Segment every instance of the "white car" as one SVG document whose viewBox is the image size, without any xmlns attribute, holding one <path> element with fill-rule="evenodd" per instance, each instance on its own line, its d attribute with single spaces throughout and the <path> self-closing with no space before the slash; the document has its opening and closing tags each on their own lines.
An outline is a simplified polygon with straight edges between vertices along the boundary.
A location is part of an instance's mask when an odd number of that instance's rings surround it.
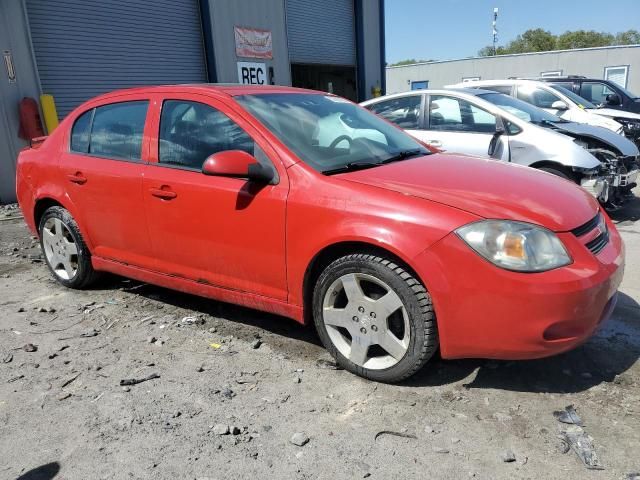
<svg viewBox="0 0 640 480">
<path fill-rule="evenodd" d="M 640 115 L 609 109 L 600 109 L 586 100 L 565 88 L 552 85 L 548 83 L 530 80 L 514 79 L 506 80 L 485 80 L 468 82 L 447 86 L 454 88 L 479 88 L 499 92 L 519 99 L 543 109 L 565 120 L 603 127 L 623 135 L 623 125 L 612 119 L 612 117 L 632 116 L 634 120 L 640 119 Z"/>
<path fill-rule="evenodd" d="M 520 100 L 494 91 L 471 88 L 462 89 L 418 90 L 379 97 L 360 103 L 366 108 L 398 126 L 423 142 L 446 152 L 463 154 L 515 163 L 545 171 L 573 181 L 585 187 L 605 205 L 617 206 L 624 201 L 625 190 L 634 184 L 639 173 L 636 162 L 640 157 L 640 152 L 632 141 L 605 128 L 567 121 Z M 629 158 L 631 168 L 626 169 L 625 162 Z"/>
</svg>

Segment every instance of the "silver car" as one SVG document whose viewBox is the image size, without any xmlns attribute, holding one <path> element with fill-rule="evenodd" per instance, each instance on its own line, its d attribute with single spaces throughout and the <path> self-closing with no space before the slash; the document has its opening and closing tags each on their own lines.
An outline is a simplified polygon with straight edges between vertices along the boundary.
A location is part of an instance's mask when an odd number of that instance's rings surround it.
<svg viewBox="0 0 640 480">
<path fill-rule="evenodd" d="M 635 183 L 638 173 L 637 167 L 629 171 L 625 167 L 625 160 L 630 158 L 635 166 L 640 158 L 640 153 L 634 143 L 624 137 L 604 128 L 569 122 L 527 103 L 503 94 L 479 89 L 442 89 L 406 92 L 373 99 L 362 103 L 364 107 L 396 124 L 420 140 L 444 151 L 494 158 L 536 168 L 572 180 L 586 188 L 604 204 L 614 208 L 622 203 Z"/>
</svg>

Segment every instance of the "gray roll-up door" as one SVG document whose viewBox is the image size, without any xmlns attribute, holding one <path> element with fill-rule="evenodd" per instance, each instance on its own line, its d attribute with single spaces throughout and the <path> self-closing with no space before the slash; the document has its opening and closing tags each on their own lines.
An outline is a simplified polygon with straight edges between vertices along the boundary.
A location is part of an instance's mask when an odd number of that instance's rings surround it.
<svg viewBox="0 0 640 480">
<path fill-rule="evenodd" d="M 37 66 L 43 92 L 54 96 L 59 116 L 63 117 L 79 104 L 96 95 L 121 88 L 144 85 L 206 82 L 206 70 L 198 0 L 74 0 L 27 0 L 26 5 Z"/>
<path fill-rule="evenodd" d="M 297 0 L 286 0 L 286 20 L 290 62 L 295 63 L 303 63 L 337 65 L 354 65 L 356 61 L 355 54 L 356 48 L 353 0 L 333 0 L 319 1 Z"/>
</svg>

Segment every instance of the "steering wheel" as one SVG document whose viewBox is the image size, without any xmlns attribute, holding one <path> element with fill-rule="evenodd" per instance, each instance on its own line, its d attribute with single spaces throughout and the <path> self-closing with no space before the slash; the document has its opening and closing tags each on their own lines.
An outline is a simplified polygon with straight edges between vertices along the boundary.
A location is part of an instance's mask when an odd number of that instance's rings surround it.
<svg viewBox="0 0 640 480">
<path fill-rule="evenodd" d="M 344 140 L 348 141 L 349 143 L 349 147 L 350 149 L 352 142 L 353 144 L 353 139 L 347 135 L 341 135 L 339 136 L 333 140 L 329 146 L 329 148 L 334 149 L 335 149 L 338 144 Z"/>
</svg>

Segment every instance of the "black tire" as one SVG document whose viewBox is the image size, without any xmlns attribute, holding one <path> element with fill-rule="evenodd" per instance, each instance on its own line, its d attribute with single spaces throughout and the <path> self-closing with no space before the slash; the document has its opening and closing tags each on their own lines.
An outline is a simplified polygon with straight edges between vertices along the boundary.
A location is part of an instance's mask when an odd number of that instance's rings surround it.
<svg viewBox="0 0 640 480">
<path fill-rule="evenodd" d="M 352 373 L 371 380 L 386 383 L 394 383 L 404 380 L 419 371 L 438 349 L 439 342 L 435 315 L 430 295 L 422 284 L 406 269 L 391 260 L 375 255 L 361 253 L 348 255 L 336 260 L 326 267 L 318 279 L 313 292 L 313 315 L 316 328 L 325 347 L 341 366 Z M 400 298 L 409 318 L 410 336 L 407 352 L 397 364 L 385 369 L 368 369 L 354 363 L 340 353 L 329 336 L 323 317 L 323 301 L 328 290 L 336 280 L 349 273 L 367 274 L 375 277 L 387 284 Z"/>
<path fill-rule="evenodd" d="M 570 176 L 564 171 L 556 168 L 548 167 L 542 167 L 538 170 L 543 171 L 549 173 L 573 182 L 575 183 L 575 179 Z"/>
<path fill-rule="evenodd" d="M 55 279 L 64 286 L 75 289 L 83 289 L 87 287 L 97 279 L 99 275 L 94 269 L 91 262 L 91 254 L 84 240 L 77 224 L 69 212 L 62 207 L 54 206 L 47 209 L 42 216 L 39 223 L 38 230 L 40 238 L 40 244 L 45 261 Z M 45 248 L 43 238 L 43 230 L 46 223 L 50 218 L 57 218 L 62 222 L 72 237 L 77 249 L 77 270 L 73 277 L 69 279 L 63 278 L 55 272 L 54 268 L 50 263 Z"/>
</svg>

